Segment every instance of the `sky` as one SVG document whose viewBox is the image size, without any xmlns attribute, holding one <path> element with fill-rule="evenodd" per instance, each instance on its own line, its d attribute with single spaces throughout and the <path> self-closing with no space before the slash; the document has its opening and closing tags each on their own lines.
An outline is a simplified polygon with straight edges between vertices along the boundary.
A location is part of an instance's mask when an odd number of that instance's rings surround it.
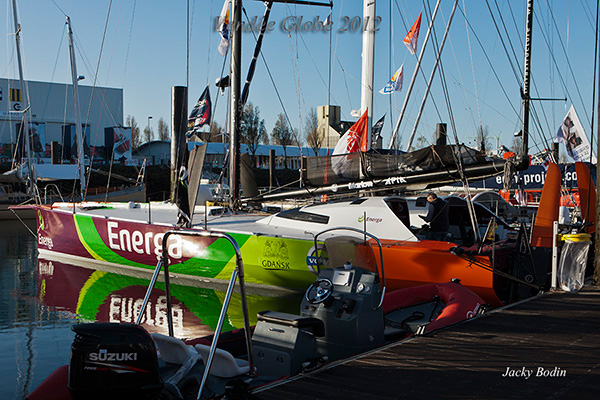
<svg viewBox="0 0 600 400">
<path fill-rule="evenodd" d="M 214 120 L 221 125 L 226 124 L 227 96 L 220 96 L 214 84 L 224 67 L 227 75 L 229 61 L 218 53 L 219 35 L 216 31 L 216 21 L 223 4 L 222 0 L 157 1 L 115 0 L 17 0 L 17 7 L 21 26 L 25 80 L 71 83 L 65 15 L 70 17 L 74 32 L 79 74 L 87 78 L 79 84 L 123 88 L 123 116 L 134 116 L 143 130 L 149 123 L 155 133 L 159 117 L 170 122 L 171 86 L 189 86 L 189 110 L 209 83 L 214 110 Z M 456 134 L 461 142 L 473 144 L 479 127 L 487 131 L 492 148 L 497 144 L 511 146 L 514 132 L 521 130 L 521 96 L 526 3 L 522 1 L 488 0 L 459 0 L 435 76 L 416 131 L 422 143 L 432 143 L 436 123 L 447 123 L 449 136 Z M 322 22 L 330 12 L 328 7 L 274 4 L 270 18 L 274 27 L 265 37 L 262 50 L 248 100 L 258 107 L 269 134 L 280 113 L 286 113 L 292 125 L 304 137 L 305 120 L 310 109 L 330 103 L 341 107 L 342 120 L 354 121 L 350 111 L 359 109 L 361 88 L 362 2 L 358 0 L 335 0 L 332 12 L 333 27 L 331 34 L 309 28 L 317 18 Z M 596 4 L 590 0 L 535 0 L 531 97 L 557 100 L 537 100 L 532 102 L 531 153 L 547 148 L 572 103 L 586 132 L 590 138 L 594 90 L 594 48 Z M 378 0 L 375 14 L 380 17 L 375 37 L 374 94 L 373 119 L 386 115 L 383 136 L 386 148 L 403 105 L 435 4 L 435 0 Z M 433 46 L 441 43 L 454 1 L 442 0 L 400 127 L 401 149 L 405 146 L 419 112 L 436 56 Z M 7 39 L 0 41 L 0 77 L 18 78 L 14 52 L 12 0 L 3 0 L 2 27 Z M 410 55 L 402 40 L 420 13 L 423 13 L 417 55 Z M 388 95 L 378 93 L 400 65 L 404 65 L 404 85 L 401 91 Z M 243 82 L 254 50 L 255 38 L 251 32 L 244 32 L 242 42 L 242 78 Z M 244 5 L 248 20 L 262 17 L 264 6 L 261 1 L 245 0 Z M 290 29 L 301 17 L 301 29 Z M 187 61 L 187 31 L 189 35 L 189 65 Z M 185 17 L 189 3 L 189 30 Z"/>
</svg>

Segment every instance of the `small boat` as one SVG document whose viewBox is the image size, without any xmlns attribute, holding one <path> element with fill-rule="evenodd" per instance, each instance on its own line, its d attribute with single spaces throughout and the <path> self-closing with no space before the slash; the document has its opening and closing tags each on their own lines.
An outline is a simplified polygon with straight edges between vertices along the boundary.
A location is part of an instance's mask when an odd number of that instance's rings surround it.
<svg viewBox="0 0 600 400">
<path fill-rule="evenodd" d="M 331 260 L 347 259 L 345 263 L 334 268 L 319 269 L 317 280 L 308 287 L 297 315 L 274 311 L 259 311 L 257 324 L 251 328 L 248 322 L 242 259 L 236 242 L 222 233 L 204 232 L 205 236 L 217 236 L 230 241 L 237 252 L 237 266 L 232 275 L 215 334 L 211 337 L 184 341 L 169 335 L 148 332 L 139 325 L 145 313 L 142 305 L 136 324 L 111 323 L 77 324 L 72 328 L 76 335 L 71 350 L 70 365 L 57 368 L 27 399 L 157 398 L 162 395 L 177 399 L 210 398 L 253 393 L 302 373 L 317 369 L 333 361 L 339 361 L 415 335 L 429 333 L 476 316 L 485 310 L 484 301 L 457 281 L 417 287 L 386 293 L 385 269 L 381 259 L 381 242 L 369 233 L 352 228 L 337 228 L 318 233 L 315 237 L 341 229 L 352 232 L 350 236 L 333 236 L 325 239 Z M 239 279 L 245 328 L 237 331 L 220 334 L 236 279 Z M 168 250 L 163 248 L 162 264 L 168 272 Z M 376 258 L 371 245 L 374 241 L 378 244 L 380 257 Z M 151 293 L 155 278 L 146 292 Z M 199 233 L 188 230 L 191 236 Z M 168 303 L 168 317 L 172 313 Z M 155 275 L 162 269 L 157 267 Z M 166 290 L 169 294 L 167 277 Z"/>
</svg>

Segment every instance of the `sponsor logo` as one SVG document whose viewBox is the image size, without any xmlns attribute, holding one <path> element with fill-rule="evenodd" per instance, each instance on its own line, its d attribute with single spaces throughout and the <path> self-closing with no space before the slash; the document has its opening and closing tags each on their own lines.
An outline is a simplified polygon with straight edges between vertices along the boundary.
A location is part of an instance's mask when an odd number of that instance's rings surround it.
<svg viewBox="0 0 600 400">
<path fill-rule="evenodd" d="M 143 305 L 143 299 L 113 295 L 110 296 L 108 322 L 115 323 L 121 322 L 128 323 L 135 323 Z M 145 325 L 154 327 L 167 332 L 168 324 L 166 301 L 166 296 L 160 296 L 154 301 L 150 299 L 145 309 L 141 322 Z M 172 305 L 172 318 L 175 335 L 180 337 L 184 335 L 184 312 L 181 306 L 176 303 Z"/>
<path fill-rule="evenodd" d="M 308 266 L 309 271 L 315 274 L 318 274 L 317 265 L 320 265 L 321 267 L 325 267 L 329 266 L 329 261 L 327 253 L 325 247 L 319 243 L 315 249 L 314 245 L 309 251 L 306 258 L 307 268 Z"/>
<path fill-rule="evenodd" d="M 385 185 L 391 185 L 402 184 L 407 183 L 406 179 L 402 177 L 390 177 L 384 180 L 384 182 Z"/>
<path fill-rule="evenodd" d="M 164 233 L 142 232 L 137 230 L 131 231 L 127 229 L 119 229 L 118 222 L 111 221 L 107 222 L 108 238 L 109 248 L 125 252 L 150 255 L 153 254 L 160 260 L 162 249 Z M 181 235 L 172 235 L 169 237 L 168 252 L 169 257 L 176 259 L 181 259 L 183 247 Z"/>
<path fill-rule="evenodd" d="M 374 187 L 374 183 L 370 181 L 364 181 L 366 182 L 350 183 L 349 182 L 348 188 L 351 190 L 369 188 Z"/>
<path fill-rule="evenodd" d="M 366 222 L 380 223 L 384 220 L 382 218 L 370 217 L 366 217 Z M 365 217 L 363 216 L 359 216 L 358 218 L 358 222 L 361 223 L 365 222 Z"/>
<path fill-rule="evenodd" d="M 53 242 L 52 238 L 46 237 L 47 236 L 38 235 L 38 244 L 45 246 L 47 246 L 50 251 L 53 247 Z"/>
<path fill-rule="evenodd" d="M 89 353 L 87 358 L 91 361 L 137 361 L 137 353 L 131 352 L 133 353 L 117 353 L 109 352 L 105 349 L 101 349 L 96 353 Z"/>
<path fill-rule="evenodd" d="M 287 244 L 283 241 L 279 240 L 275 241 L 276 240 L 267 239 L 263 247 L 263 251 L 261 260 L 261 264 L 264 269 L 271 269 L 288 270 L 290 269 L 289 256 L 289 252 Z"/>
<path fill-rule="evenodd" d="M 479 311 L 481 305 L 478 303 L 477 303 L 474 309 L 475 310 L 469 311 L 466 314 L 466 318 L 468 319 L 472 318 L 477 315 L 477 314 Z"/>
</svg>

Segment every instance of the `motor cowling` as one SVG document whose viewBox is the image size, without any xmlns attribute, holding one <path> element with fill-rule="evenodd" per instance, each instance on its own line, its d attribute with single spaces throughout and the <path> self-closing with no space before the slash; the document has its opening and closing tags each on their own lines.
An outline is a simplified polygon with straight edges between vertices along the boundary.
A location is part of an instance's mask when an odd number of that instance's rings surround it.
<svg viewBox="0 0 600 400">
<path fill-rule="evenodd" d="M 71 328 L 76 334 L 71 350 L 68 385 L 71 395 L 73 399 L 109 399 L 134 398 L 141 399 L 152 398 L 163 390 L 163 383 L 159 373 L 157 354 L 154 342 L 148 332 L 140 326 L 131 324 L 113 323 L 76 324 Z"/>
</svg>

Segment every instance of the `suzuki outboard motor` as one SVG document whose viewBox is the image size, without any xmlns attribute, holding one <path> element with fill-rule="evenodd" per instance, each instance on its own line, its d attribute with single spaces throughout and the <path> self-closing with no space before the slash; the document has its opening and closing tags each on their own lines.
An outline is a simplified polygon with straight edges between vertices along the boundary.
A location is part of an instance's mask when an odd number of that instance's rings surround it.
<svg viewBox="0 0 600 400">
<path fill-rule="evenodd" d="M 131 324 L 103 323 L 73 325 L 72 329 L 76 334 L 71 350 L 68 385 L 71 395 L 73 399 L 151 399 L 163 389 L 163 383 L 160 377 L 156 350 L 154 342 L 148 332 L 140 326 Z"/>
</svg>

